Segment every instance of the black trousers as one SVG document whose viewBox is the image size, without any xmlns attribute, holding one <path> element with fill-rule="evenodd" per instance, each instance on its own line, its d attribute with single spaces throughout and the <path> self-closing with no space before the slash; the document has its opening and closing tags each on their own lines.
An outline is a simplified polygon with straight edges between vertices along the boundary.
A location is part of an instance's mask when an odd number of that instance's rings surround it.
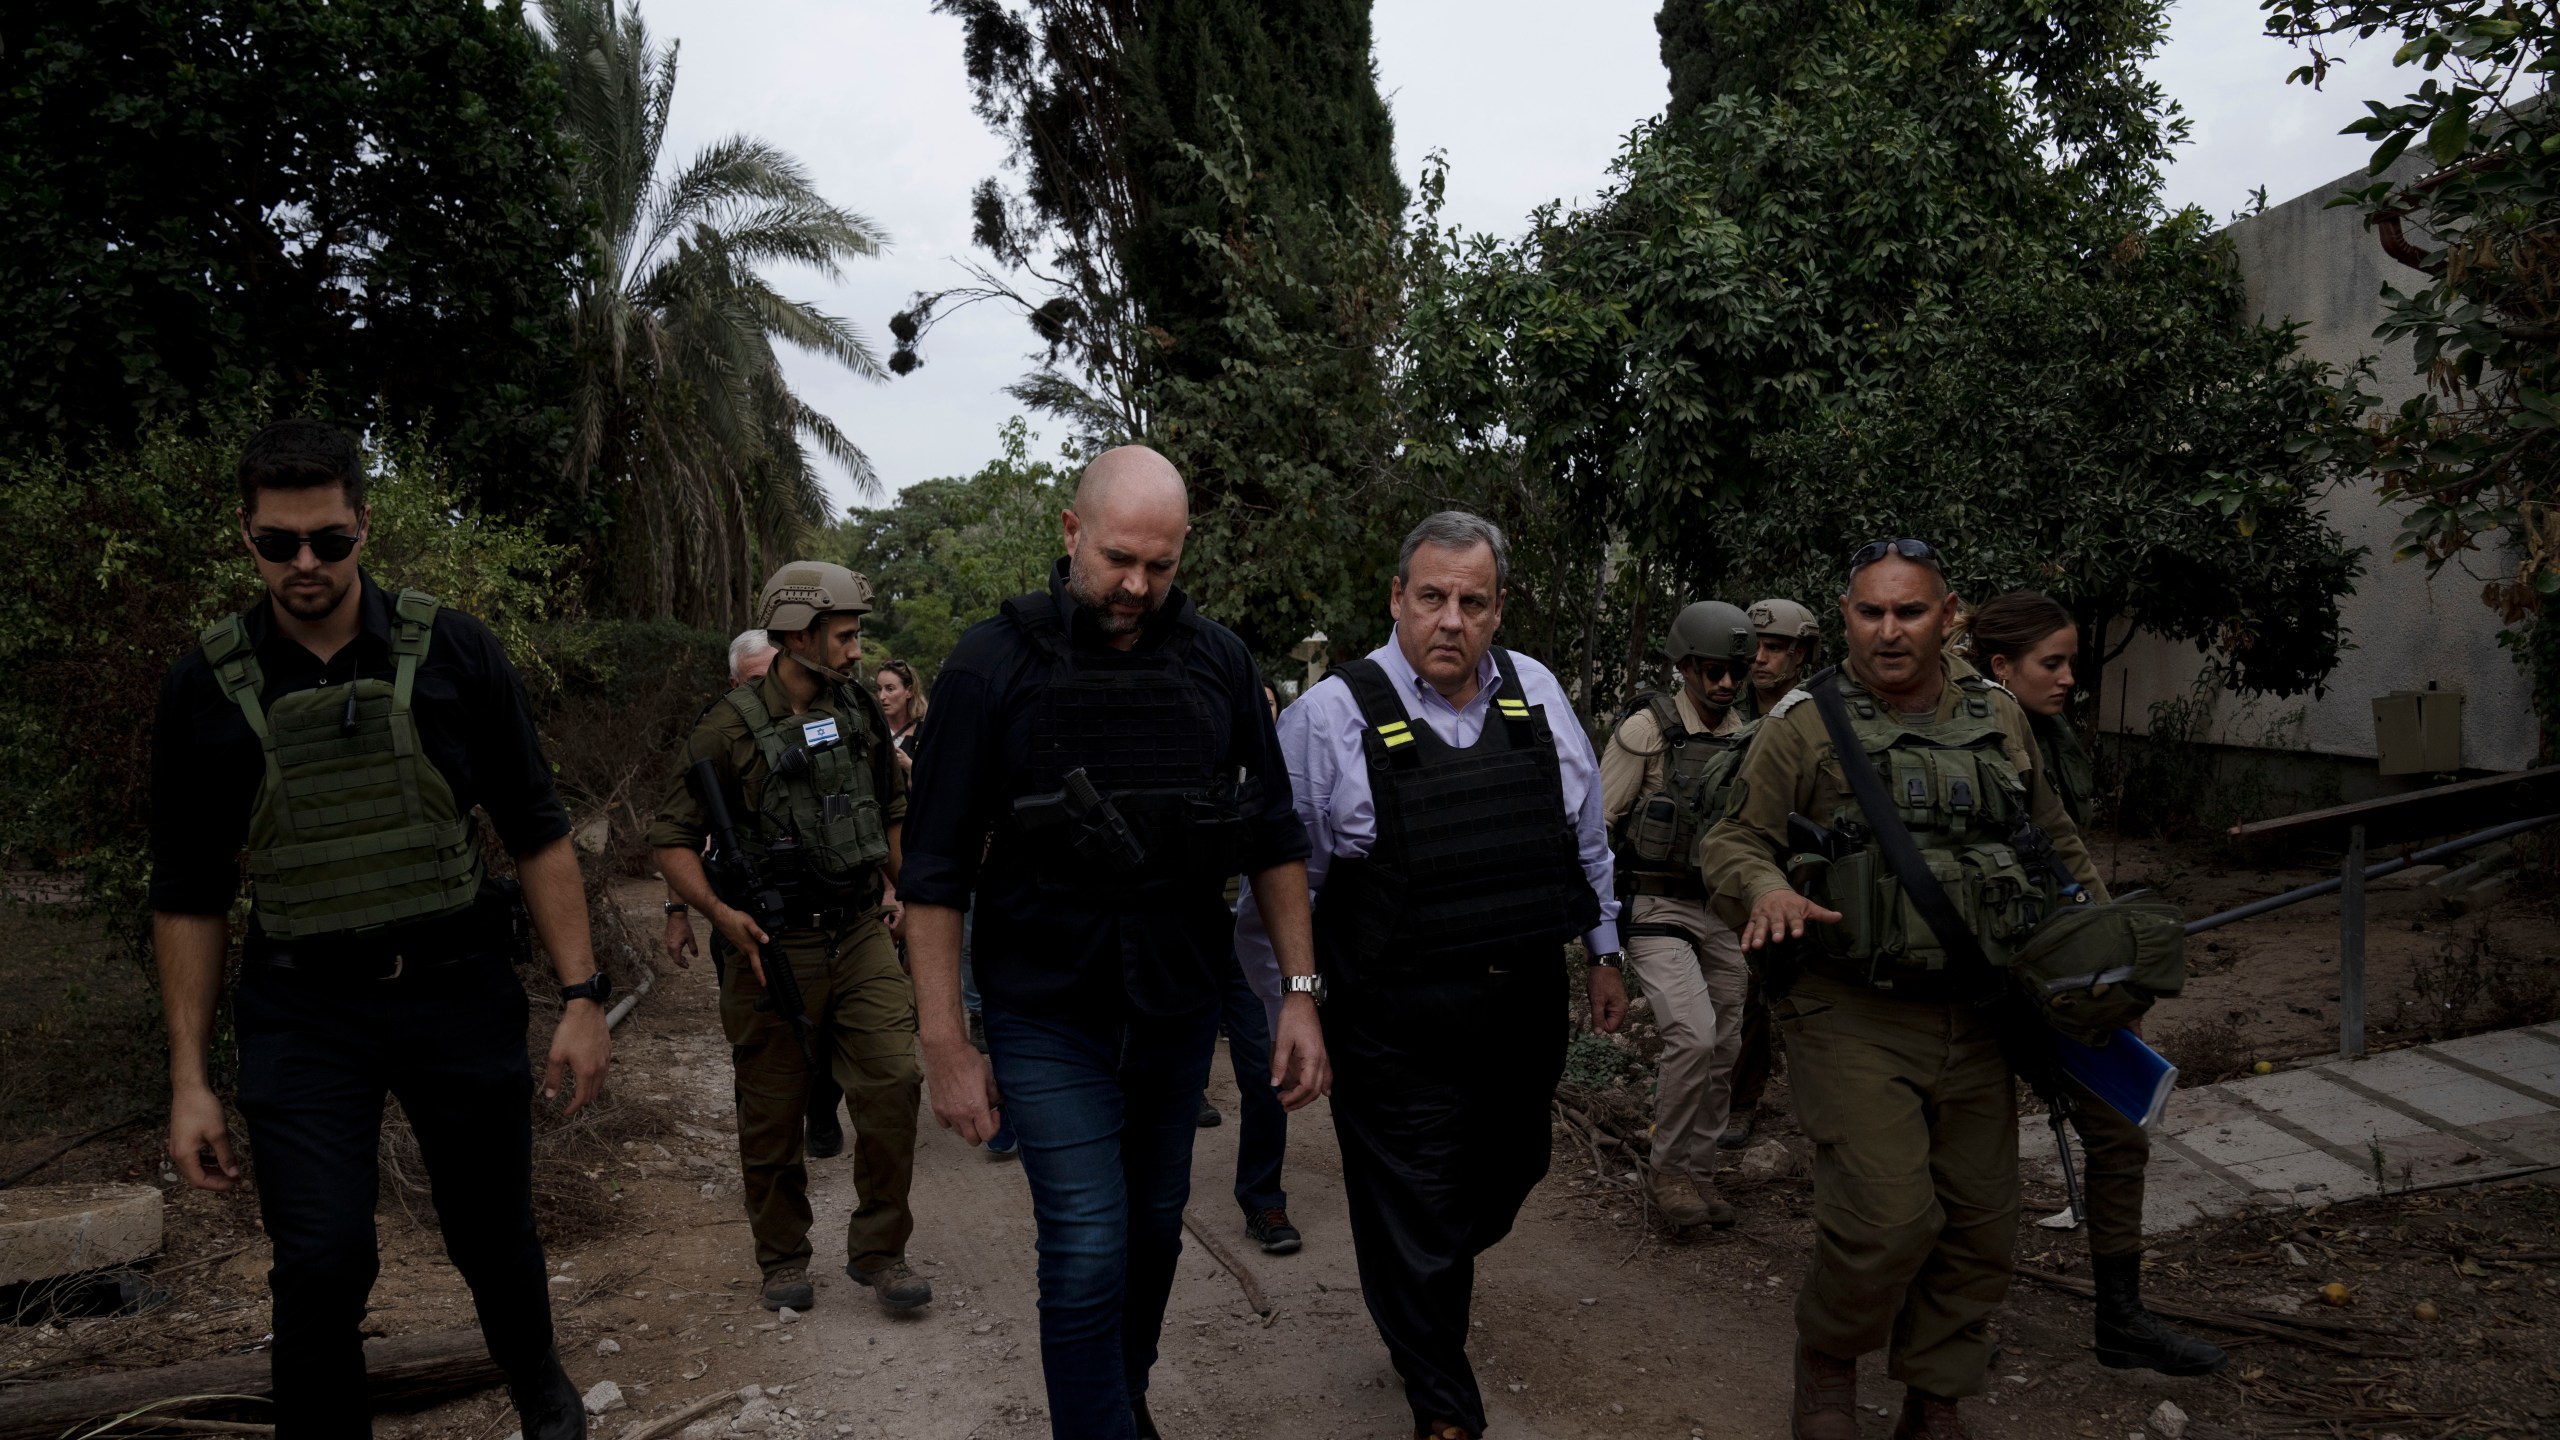
<svg viewBox="0 0 2560 1440">
<path fill-rule="evenodd" d="M 386 1094 L 397 1095 L 419 1141 L 448 1255 L 469 1285 L 491 1356 L 516 1387 L 540 1387 L 556 1369 L 545 1261 L 531 1206 L 531 1092 L 525 991 L 503 960 L 488 958 L 409 968 L 392 980 L 344 980 L 250 963 L 235 992 L 235 1021 L 241 1065 L 239 1105 L 246 1121 L 264 1227 L 272 1243 L 274 1419 L 278 1440 L 370 1440 L 372 1425 L 360 1326 L 377 1273 L 378 1149 Z"/>
<path fill-rule="evenodd" d="M 1331 1104 L 1364 1299 L 1405 1387 L 1416 1421 L 1452 1422 L 1479 1434 L 1485 1426 L 1482 1398 L 1465 1352 L 1476 1257 L 1506 1236 L 1524 1200 L 1550 1166 L 1550 1101 L 1563 1069 L 1568 1020 L 1562 953 L 1548 950 L 1491 972 L 1454 980 L 1346 985 L 1329 996 L 1321 1015 L 1335 1080 Z"/>
</svg>

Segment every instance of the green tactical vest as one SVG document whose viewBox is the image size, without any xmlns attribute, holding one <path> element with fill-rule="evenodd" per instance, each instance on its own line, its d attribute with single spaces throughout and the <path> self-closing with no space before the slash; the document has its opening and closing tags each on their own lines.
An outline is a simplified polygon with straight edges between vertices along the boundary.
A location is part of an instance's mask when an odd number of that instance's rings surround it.
<svg viewBox="0 0 2560 1440">
<path fill-rule="evenodd" d="M 430 645 L 438 601 L 421 591 L 403 590 L 394 607 L 395 680 L 360 679 L 344 687 L 317 687 L 281 696 L 269 710 L 261 706 L 263 679 L 244 621 L 236 614 L 212 625 L 202 637 L 205 654 L 224 693 L 240 708 L 263 747 L 265 770 L 248 828 L 249 870 L 258 925 L 267 937 L 290 939 L 341 933 L 454 914 L 474 904 L 483 873 L 473 824 L 421 747 L 410 707 L 416 672 Z"/>
<path fill-rule="evenodd" d="M 808 879 L 827 892 L 848 892 L 867 884 L 867 873 L 884 862 L 889 854 L 884 816 L 873 787 L 869 755 L 886 734 L 885 720 L 876 714 L 876 702 L 857 686 L 834 686 L 836 705 L 857 718 L 849 727 L 821 710 L 777 719 L 767 711 L 755 684 L 729 690 L 724 699 L 745 721 L 768 771 L 758 799 L 758 822 L 745 827 L 739 839 L 761 865 L 775 854 L 775 842 L 788 837 L 798 845 L 796 856 Z"/>
<path fill-rule="evenodd" d="M 1928 866 L 1977 937 L 1988 960 L 2001 967 L 2058 906 L 2051 884 L 2028 873 L 2008 840 L 2029 807 L 2028 784 L 2009 760 L 1984 680 L 1968 676 L 1955 680 L 1962 692 L 1955 715 L 1930 725 L 1904 725 L 1882 712 L 1871 695 L 1842 690 L 1854 729 Z M 1822 929 L 1829 954 L 1865 967 L 1872 981 L 1888 984 L 1897 973 L 1943 970 L 1948 957 L 1922 916 L 1905 896 L 1880 848 L 1872 844 L 1828 864 L 1816 896 L 1844 918 Z M 1833 827 L 1868 833 L 1862 813 L 1849 801 L 1825 820 Z"/>
<path fill-rule="evenodd" d="M 1672 693 L 1647 691 L 1628 704 L 1620 723 L 1641 705 L 1654 719 L 1666 754 L 1662 788 L 1638 799 L 1622 822 L 1613 845 L 1623 893 L 1702 899 L 1708 893 L 1694 854 L 1699 837 L 1721 817 L 1731 783 L 1758 722 L 1754 721 L 1725 736 L 1688 730 Z"/>
</svg>

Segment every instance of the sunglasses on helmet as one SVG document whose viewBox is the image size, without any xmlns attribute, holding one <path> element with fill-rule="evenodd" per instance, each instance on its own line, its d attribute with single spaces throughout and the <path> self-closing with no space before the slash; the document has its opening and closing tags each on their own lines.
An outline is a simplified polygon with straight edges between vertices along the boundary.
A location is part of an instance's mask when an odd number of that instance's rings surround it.
<svg viewBox="0 0 2560 1440">
<path fill-rule="evenodd" d="M 1897 554 L 1907 560 L 1943 571 L 1940 554 L 1926 542 L 1912 537 L 1873 541 L 1857 550 L 1852 556 L 1849 567 L 1852 574 L 1884 558 L 1888 553 Z"/>
<path fill-rule="evenodd" d="M 303 534 L 280 531 L 257 532 L 250 536 L 250 544 L 259 556 L 270 563 L 280 564 L 291 563 L 306 544 L 321 563 L 343 562 L 361 542 L 361 536 L 333 530 Z"/>
</svg>

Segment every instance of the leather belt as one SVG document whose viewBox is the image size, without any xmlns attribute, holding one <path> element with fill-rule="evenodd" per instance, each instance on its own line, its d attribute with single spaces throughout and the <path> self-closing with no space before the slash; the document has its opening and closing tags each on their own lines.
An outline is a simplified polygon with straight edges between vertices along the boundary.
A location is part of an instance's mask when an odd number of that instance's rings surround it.
<svg viewBox="0 0 2560 1440">
<path fill-rule="evenodd" d="M 1675 876 L 1631 871 L 1622 878 L 1622 889 L 1627 895 L 1702 900 L 1709 895 L 1702 879 L 1694 875 Z"/>
<path fill-rule="evenodd" d="M 488 951 L 446 947 L 435 948 L 398 942 L 357 952 L 347 949 L 324 949 L 307 945 L 298 950 L 280 942 L 257 943 L 254 939 L 244 946 L 244 960 L 255 965 L 308 978 L 335 981 L 389 981 L 487 955 Z"/>
<path fill-rule="evenodd" d="M 1866 990 L 1893 999 L 1932 1004 L 1955 1004 L 1970 1003 L 1982 997 L 1966 993 L 1946 972 L 1914 967 L 1903 973 L 1886 973 L 1881 984 L 1857 963 L 1821 956 L 1808 958 L 1801 964 L 1804 972 L 1851 988 Z"/>
</svg>

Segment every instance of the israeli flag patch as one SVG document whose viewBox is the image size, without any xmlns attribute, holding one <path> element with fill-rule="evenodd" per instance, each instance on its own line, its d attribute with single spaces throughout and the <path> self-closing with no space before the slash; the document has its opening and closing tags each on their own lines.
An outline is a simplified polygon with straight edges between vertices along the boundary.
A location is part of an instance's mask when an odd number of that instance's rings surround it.
<svg viewBox="0 0 2560 1440">
<path fill-rule="evenodd" d="M 803 728 L 804 746 L 813 750 L 838 743 L 840 737 L 837 721 L 832 717 L 822 717 L 805 722 Z"/>
</svg>

